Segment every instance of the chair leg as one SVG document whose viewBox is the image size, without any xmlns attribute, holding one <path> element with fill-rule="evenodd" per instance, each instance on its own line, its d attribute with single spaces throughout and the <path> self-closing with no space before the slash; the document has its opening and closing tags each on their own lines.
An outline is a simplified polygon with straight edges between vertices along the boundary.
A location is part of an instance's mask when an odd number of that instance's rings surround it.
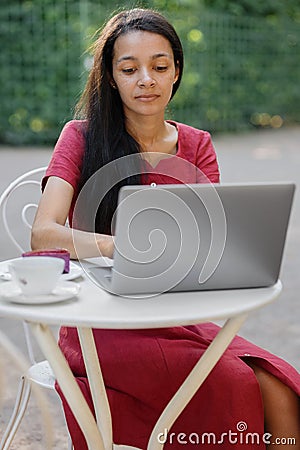
<svg viewBox="0 0 300 450">
<path fill-rule="evenodd" d="M 30 396 L 31 390 L 31 386 L 29 380 L 23 375 L 20 381 L 19 388 L 15 404 L 14 409 L 6 429 L 0 443 L 0 450 L 8 450 L 10 445 L 21 422 L 25 412 Z"/>
<path fill-rule="evenodd" d="M 73 444 L 71 439 L 69 435 L 68 440 L 68 450 L 73 450 Z"/>
</svg>

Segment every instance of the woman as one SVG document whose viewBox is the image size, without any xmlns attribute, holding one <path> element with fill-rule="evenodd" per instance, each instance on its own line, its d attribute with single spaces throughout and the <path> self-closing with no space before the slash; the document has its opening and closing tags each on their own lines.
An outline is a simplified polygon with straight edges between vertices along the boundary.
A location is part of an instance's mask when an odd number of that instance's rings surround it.
<svg viewBox="0 0 300 450">
<path fill-rule="evenodd" d="M 219 181 L 218 165 L 209 134 L 191 127 L 164 119 L 165 109 L 180 84 L 183 68 L 183 57 L 181 44 L 175 31 L 165 18 L 150 10 L 134 9 L 116 14 L 104 27 L 94 47 L 94 64 L 78 108 L 84 119 L 69 122 L 62 131 L 43 182 L 43 193 L 32 231 L 32 249 L 58 246 L 68 248 L 73 258 L 100 256 L 113 256 L 113 239 L 110 233 L 111 220 L 116 206 L 117 193 L 120 185 L 150 182 L 168 183 L 171 179 L 154 171 L 145 178 L 143 174 L 125 177 L 104 199 L 96 218 L 96 236 L 88 230 L 74 230 L 76 250 L 71 230 L 64 226 L 68 214 L 71 225 L 75 201 L 82 186 L 100 167 L 125 155 L 159 154 L 173 155 L 194 165 L 213 183 Z M 95 340 L 100 349 L 99 353 L 113 418 L 114 442 L 145 448 L 153 426 L 162 410 L 218 331 L 218 327 L 212 324 L 154 330 L 125 331 L 119 330 L 94 330 Z M 228 431 L 236 432 L 236 424 L 241 421 L 247 423 L 248 431 L 261 435 L 265 432 L 272 434 L 272 439 L 294 436 L 300 446 L 299 427 L 299 408 L 300 378 L 298 373 L 284 361 L 237 337 L 172 428 L 172 432 L 196 433 L 200 436 L 209 432 L 219 436 Z M 87 400 L 91 399 L 76 332 L 73 328 L 61 328 L 60 345 Z M 75 448 L 82 450 L 87 448 L 83 437 L 62 395 L 67 421 Z M 251 444 L 251 448 L 264 449 L 266 444 L 262 441 Z M 183 444 L 166 442 L 165 448 L 178 448 Z M 238 442 L 237 448 L 249 448 L 249 443 Z M 191 175 L 185 182 L 200 181 Z M 189 443 L 184 445 L 191 449 L 195 444 Z M 216 447 L 206 442 L 205 448 Z"/>
</svg>

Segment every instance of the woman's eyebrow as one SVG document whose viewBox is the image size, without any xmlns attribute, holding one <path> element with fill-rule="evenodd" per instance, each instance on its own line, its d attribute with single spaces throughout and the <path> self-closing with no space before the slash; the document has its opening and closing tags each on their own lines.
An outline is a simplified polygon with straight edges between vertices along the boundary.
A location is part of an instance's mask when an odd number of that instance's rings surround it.
<svg viewBox="0 0 300 450">
<path fill-rule="evenodd" d="M 172 58 L 172 57 L 169 53 L 161 52 L 162 53 L 158 53 L 152 56 L 151 60 L 152 58 L 152 60 L 155 59 L 162 57 Z"/>
<path fill-rule="evenodd" d="M 123 61 L 129 61 L 127 60 L 137 61 L 138 59 L 138 58 L 128 55 L 128 56 L 126 55 L 121 57 L 115 62 L 118 64 Z M 168 53 L 162 52 L 152 55 L 151 58 L 152 60 L 157 59 L 161 57 L 166 57 L 171 59 L 172 58 L 170 54 Z"/>
<path fill-rule="evenodd" d="M 132 56 L 123 56 L 119 58 L 116 62 L 117 64 L 123 61 L 131 60 L 135 60 L 135 61 L 138 59 Z"/>
</svg>

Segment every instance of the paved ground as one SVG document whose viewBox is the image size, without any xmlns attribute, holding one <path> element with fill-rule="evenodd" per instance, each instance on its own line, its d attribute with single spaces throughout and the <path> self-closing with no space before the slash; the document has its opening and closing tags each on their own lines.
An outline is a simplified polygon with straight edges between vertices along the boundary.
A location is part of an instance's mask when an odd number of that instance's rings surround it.
<svg viewBox="0 0 300 450">
<path fill-rule="evenodd" d="M 277 130 L 267 130 L 239 135 L 221 135 L 214 138 L 215 147 L 219 156 L 223 182 L 236 181 L 295 181 L 299 187 L 300 181 L 300 128 Z M 283 357 L 300 370 L 299 350 L 300 346 L 299 307 L 300 227 L 300 207 L 299 192 L 296 192 L 281 275 L 284 286 L 284 290 L 279 300 L 251 316 L 243 327 L 240 334 L 261 346 Z M 28 170 L 47 164 L 52 151 L 48 149 L 8 148 L 0 147 L 0 192 L 17 176 Z M 21 427 L 16 436 L 12 449 L 45 450 L 44 435 L 40 413 L 33 397 Z M 17 388 L 18 370 L 13 368 L 12 363 L 0 348 L 0 363 L 6 375 L 2 398 L 3 400 L 0 421 L 0 432 L 10 413 Z M 63 417 L 60 411 L 59 401 L 54 393 L 50 393 L 47 397 L 54 420 L 55 429 L 54 438 L 54 449 L 63 450 L 67 448 L 67 440 Z M 0 327 L 20 349 L 25 349 L 22 329 L 17 322 L 0 319 Z M 0 228 L 0 260 L 8 258 L 16 255 Z"/>
</svg>

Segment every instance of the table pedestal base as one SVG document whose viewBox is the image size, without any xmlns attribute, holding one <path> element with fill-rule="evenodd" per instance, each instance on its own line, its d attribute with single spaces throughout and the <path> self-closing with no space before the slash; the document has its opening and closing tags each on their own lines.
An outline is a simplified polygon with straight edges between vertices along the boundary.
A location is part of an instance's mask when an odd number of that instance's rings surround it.
<svg viewBox="0 0 300 450">
<path fill-rule="evenodd" d="M 33 323 L 31 327 L 44 354 L 48 360 L 55 374 L 60 387 L 74 414 L 85 436 L 89 450 L 141 450 L 131 446 L 113 444 L 111 415 L 93 335 L 91 328 L 78 328 L 78 332 L 96 415 L 96 420 L 87 404 L 71 371 L 49 328 L 45 325 Z M 170 430 L 173 424 L 217 363 L 228 346 L 239 330 L 248 315 L 244 314 L 228 319 L 219 332 L 162 413 L 151 434 L 148 445 L 146 450 L 161 450 L 164 444 L 158 441 L 158 437 L 164 429 Z"/>
</svg>

